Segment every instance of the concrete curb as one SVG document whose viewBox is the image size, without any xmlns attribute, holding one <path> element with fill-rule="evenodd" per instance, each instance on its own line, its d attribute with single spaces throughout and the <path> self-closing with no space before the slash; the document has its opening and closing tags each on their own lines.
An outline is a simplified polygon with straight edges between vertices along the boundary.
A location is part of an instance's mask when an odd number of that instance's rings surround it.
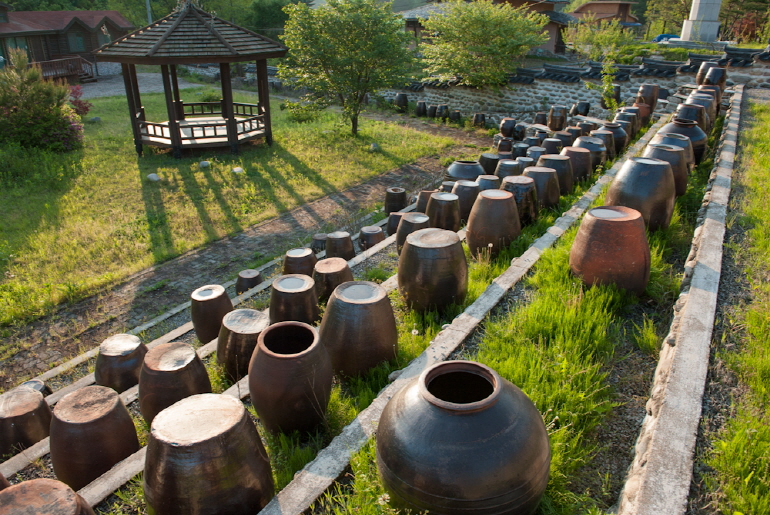
<svg viewBox="0 0 770 515">
<path fill-rule="evenodd" d="M 695 447 L 708 367 L 722 261 L 722 248 L 741 113 L 743 86 L 737 86 L 726 119 L 726 126 L 722 134 L 717 161 L 710 177 L 685 269 L 682 291 L 674 309 L 675 315 L 669 335 L 663 343 L 645 418 L 636 445 L 636 454 L 620 497 L 618 515 L 677 515 L 685 513 L 691 480 Z"/>
</svg>

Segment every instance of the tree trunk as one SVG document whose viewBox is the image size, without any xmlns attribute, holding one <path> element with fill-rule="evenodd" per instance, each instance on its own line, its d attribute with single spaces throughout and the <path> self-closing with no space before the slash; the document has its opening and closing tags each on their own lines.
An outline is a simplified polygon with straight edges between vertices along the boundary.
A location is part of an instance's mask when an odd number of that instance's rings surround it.
<svg viewBox="0 0 770 515">
<path fill-rule="evenodd" d="M 357 136 L 358 128 L 358 115 L 351 115 L 350 120 L 351 118 L 351 127 L 353 136 Z"/>
</svg>

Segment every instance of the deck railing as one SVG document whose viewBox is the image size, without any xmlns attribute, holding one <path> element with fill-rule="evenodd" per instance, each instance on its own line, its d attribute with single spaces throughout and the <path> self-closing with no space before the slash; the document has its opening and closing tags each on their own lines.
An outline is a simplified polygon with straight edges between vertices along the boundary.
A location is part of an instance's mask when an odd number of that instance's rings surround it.
<svg viewBox="0 0 770 515">
<path fill-rule="evenodd" d="M 237 134 L 239 135 L 262 129 L 264 129 L 264 115 L 256 115 L 246 119 L 238 120 L 236 124 Z"/>
<path fill-rule="evenodd" d="M 210 116 L 218 115 L 222 115 L 222 106 L 221 102 L 196 102 L 190 103 L 184 102 L 183 107 L 185 116 L 194 115 L 212 115 Z"/>
<path fill-rule="evenodd" d="M 168 139 L 170 143 L 170 132 L 168 126 L 163 124 L 156 123 L 144 121 L 138 121 L 140 132 L 143 136 Z"/>
<path fill-rule="evenodd" d="M 79 56 L 74 56 L 65 58 L 53 60 L 36 62 L 30 64 L 40 66 L 43 76 L 48 79 L 52 79 L 84 75 L 95 76 L 93 64 L 87 60 Z"/>
</svg>

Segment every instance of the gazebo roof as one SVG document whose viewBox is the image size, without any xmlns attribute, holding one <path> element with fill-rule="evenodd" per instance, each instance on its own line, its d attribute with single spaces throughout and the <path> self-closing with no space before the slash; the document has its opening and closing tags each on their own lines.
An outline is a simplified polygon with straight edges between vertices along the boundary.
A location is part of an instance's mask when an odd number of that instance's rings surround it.
<svg viewBox="0 0 770 515">
<path fill-rule="evenodd" d="M 198 8 L 189 1 L 180 9 L 152 24 L 105 45 L 94 52 L 98 61 L 140 64 L 188 64 L 238 62 L 258 60 L 284 56 L 288 50 L 284 45 L 214 16 Z"/>
</svg>

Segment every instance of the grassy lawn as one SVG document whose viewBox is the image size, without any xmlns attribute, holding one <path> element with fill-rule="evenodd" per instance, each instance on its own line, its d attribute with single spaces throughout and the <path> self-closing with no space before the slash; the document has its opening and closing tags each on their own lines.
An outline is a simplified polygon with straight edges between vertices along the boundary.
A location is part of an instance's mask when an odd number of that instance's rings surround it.
<svg viewBox="0 0 770 515">
<path fill-rule="evenodd" d="M 243 229 L 322 196 L 341 190 L 451 145 L 453 140 L 425 134 L 394 124 L 364 120 L 359 137 L 353 138 L 334 113 L 324 113 L 317 121 L 300 124 L 289 121 L 273 103 L 275 144 L 248 147 L 239 155 L 208 152 L 179 160 L 145 147 L 145 157 L 138 158 L 133 147 L 125 98 L 114 97 L 93 100 L 94 107 L 87 117 L 98 116 L 102 122 L 86 124 L 86 145 L 83 151 L 68 155 L 54 155 L 42 152 L 0 148 L 0 162 L 7 164 L 0 172 L 0 205 L 4 206 L 0 231 L 0 326 L 21 323 L 48 312 L 60 302 L 78 300 L 137 271 Z M 147 94 L 142 96 L 149 120 L 166 120 L 162 94 Z M 203 159 L 211 160 L 211 168 L 201 169 L 197 164 Z M 154 183 L 145 178 L 156 172 L 163 180 Z M 236 95 L 236 101 L 255 101 L 248 95 Z M 230 172 L 234 166 L 244 167 L 245 175 Z M 194 99 L 196 90 L 187 90 L 184 97 Z M 374 141 L 382 150 L 368 151 Z"/>
</svg>

